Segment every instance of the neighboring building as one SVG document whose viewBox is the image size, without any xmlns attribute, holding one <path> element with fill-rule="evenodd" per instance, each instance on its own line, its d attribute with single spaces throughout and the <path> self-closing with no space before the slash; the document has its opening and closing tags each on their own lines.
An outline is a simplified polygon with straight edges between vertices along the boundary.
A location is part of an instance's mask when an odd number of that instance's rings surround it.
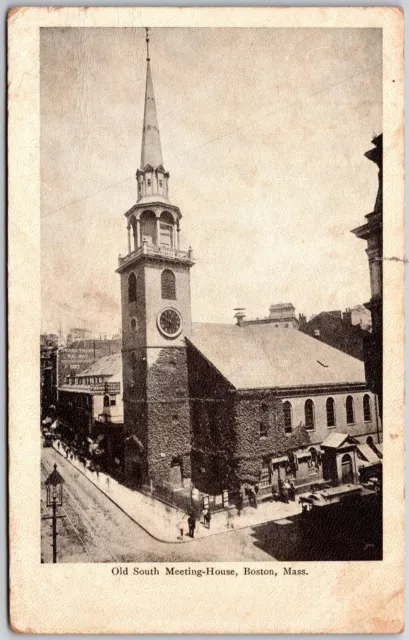
<svg viewBox="0 0 409 640">
<path fill-rule="evenodd" d="M 41 348 L 46 347 L 58 347 L 59 345 L 59 341 L 60 339 L 58 334 L 55 334 L 48 333 L 44 334 L 40 334 L 40 346 Z"/>
<path fill-rule="evenodd" d="M 291 328 L 298 329 L 299 325 L 299 321 L 296 317 L 295 312 L 295 307 L 290 303 L 280 303 L 278 304 L 272 304 L 269 309 L 269 316 L 265 318 L 259 318 L 247 320 L 243 320 L 245 319 L 244 309 L 239 309 L 235 315 L 238 326 L 261 324 L 270 324 L 274 326 L 274 328 Z M 300 319 L 304 318 L 300 315 Z"/>
<path fill-rule="evenodd" d="M 378 190 L 374 210 L 365 216 L 367 220 L 365 224 L 351 231 L 358 237 L 366 241 L 369 264 L 371 291 L 371 300 L 365 306 L 370 310 L 372 319 L 372 334 L 368 338 L 365 344 L 365 358 L 366 376 L 370 389 L 378 395 L 381 415 L 382 415 L 382 386 L 383 382 L 382 375 L 383 368 L 382 351 L 383 347 L 382 302 L 383 260 L 383 184 L 382 165 L 383 151 L 382 134 L 372 140 L 374 148 L 365 153 L 366 157 L 378 166 Z"/>
<path fill-rule="evenodd" d="M 71 328 L 67 337 L 67 346 L 70 346 L 72 343 L 92 338 L 91 337 L 91 331 L 87 329 L 83 328 Z"/>
<path fill-rule="evenodd" d="M 371 331 L 372 327 L 372 320 L 370 311 L 363 305 L 357 305 L 351 309 L 347 309 L 343 314 L 343 318 L 344 322 L 348 322 L 354 326 L 359 325 L 362 329 L 367 331 Z"/>
<path fill-rule="evenodd" d="M 122 460 L 123 438 L 122 366 L 122 357 L 119 352 L 113 355 L 102 357 L 80 373 L 73 376 L 67 376 L 65 383 L 59 387 L 59 399 L 57 407 L 57 412 L 60 429 L 68 441 L 74 441 L 79 447 L 87 442 L 97 440 L 101 454 L 108 454 L 111 464 L 113 459 L 119 456 Z M 101 446 L 102 436 L 105 438 L 104 447 Z"/>
<path fill-rule="evenodd" d="M 119 353 L 121 349 L 121 340 L 84 340 L 72 343 L 67 347 L 59 348 L 60 338 L 55 334 L 43 334 L 40 338 L 40 369 L 41 391 L 41 412 L 42 416 L 46 415 L 50 406 L 55 406 L 58 400 L 58 390 L 65 382 L 66 378 L 75 376 L 103 356 Z"/>
<path fill-rule="evenodd" d="M 360 326 L 354 326 L 348 320 L 343 319 L 341 311 L 337 312 L 323 312 L 315 316 L 307 322 L 302 323 L 299 330 L 349 355 L 362 361 L 364 360 L 364 343 L 370 334 L 362 329 Z"/>
<path fill-rule="evenodd" d="M 57 366 L 58 344 L 58 335 L 53 339 L 42 335 L 40 339 L 40 393 L 41 417 L 44 418 L 49 411 L 50 407 L 55 406 L 57 401 Z"/>
<path fill-rule="evenodd" d="M 295 479 L 298 485 L 320 480 L 320 444 L 334 428 L 364 441 L 368 436 L 380 442 L 374 396 L 367 390 L 362 362 L 298 331 L 279 331 L 275 326 L 297 326 L 292 304 L 272 305 L 267 321 L 245 321 L 242 308 L 236 316 L 240 325 L 192 324 L 190 296 L 190 270 L 193 265 L 191 250 L 182 252 L 179 245 L 181 211 L 169 201 L 169 173 L 164 169 L 149 58 L 148 54 L 141 162 L 136 175 L 138 186 L 137 202 L 125 213 L 128 233 L 128 254 L 118 260 L 121 285 L 125 472 L 127 481 L 134 486 L 160 486 L 190 493 L 191 483 L 202 492 L 218 494 L 223 490 L 238 491 L 247 483 L 267 491 L 284 475 Z"/>
<path fill-rule="evenodd" d="M 88 339 L 70 343 L 70 345 L 58 351 L 58 374 L 57 378 L 59 387 L 65 382 L 66 378 L 75 376 L 101 358 L 105 356 L 112 355 L 121 351 L 121 342 L 119 339 L 115 340 L 100 340 Z"/>
</svg>

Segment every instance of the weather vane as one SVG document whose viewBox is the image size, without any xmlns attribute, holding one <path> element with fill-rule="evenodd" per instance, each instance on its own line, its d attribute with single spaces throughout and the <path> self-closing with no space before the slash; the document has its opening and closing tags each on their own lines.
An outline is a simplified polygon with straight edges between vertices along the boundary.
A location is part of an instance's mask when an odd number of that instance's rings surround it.
<svg viewBox="0 0 409 640">
<path fill-rule="evenodd" d="M 148 28 L 145 28 L 146 32 L 146 36 L 147 52 L 147 59 L 148 63 L 150 61 L 149 50 L 149 40 L 150 40 L 149 36 L 150 28 L 146 27 Z"/>
</svg>

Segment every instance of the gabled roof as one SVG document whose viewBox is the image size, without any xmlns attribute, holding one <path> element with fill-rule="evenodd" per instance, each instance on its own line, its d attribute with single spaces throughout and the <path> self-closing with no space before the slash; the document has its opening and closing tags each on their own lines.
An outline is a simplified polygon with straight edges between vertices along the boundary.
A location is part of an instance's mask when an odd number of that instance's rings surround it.
<svg viewBox="0 0 409 640">
<path fill-rule="evenodd" d="M 324 447 L 337 449 L 340 448 L 346 444 L 357 444 L 356 440 L 348 434 L 344 433 L 332 432 L 334 433 L 329 434 L 326 439 L 320 445 L 323 449 Z"/>
<path fill-rule="evenodd" d="M 287 331 L 276 329 L 272 324 L 249 325 L 239 326 L 231 324 L 214 324 L 194 323 L 190 342 L 236 389 L 267 388 L 276 387 L 280 388 L 319 385 L 330 385 L 356 383 L 365 384 L 364 363 L 306 334 L 295 330 Z"/>
<path fill-rule="evenodd" d="M 95 362 L 86 369 L 80 372 L 76 377 L 103 376 L 115 376 L 122 375 L 122 353 L 117 353 L 112 355 L 102 357 Z"/>
<path fill-rule="evenodd" d="M 380 464 L 381 462 L 380 458 L 375 453 L 368 444 L 358 444 L 357 447 L 358 450 L 362 455 L 367 462 L 374 464 Z"/>
</svg>

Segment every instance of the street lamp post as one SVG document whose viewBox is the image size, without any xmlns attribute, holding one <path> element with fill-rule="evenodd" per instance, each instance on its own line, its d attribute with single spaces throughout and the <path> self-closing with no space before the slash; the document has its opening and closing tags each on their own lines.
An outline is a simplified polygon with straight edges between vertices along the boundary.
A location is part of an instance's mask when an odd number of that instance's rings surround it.
<svg viewBox="0 0 409 640">
<path fill-rule="evenodd" d="M 46 480 L 45 482 L 47 493 L 47 506 L 52 508 L 52 516 L 43 516 L 43 520 L 52 519 L 52 536 L 53 558 L 53 563 L 57 563 L 57 518 L 62 518 L 66 516 L 62 515 L 57 516 L 57 507 L 63 505 L 63 486 L 64 480 L 57 470 L 57 464 L 54 464 L 54 470 Z"/>
</svg>

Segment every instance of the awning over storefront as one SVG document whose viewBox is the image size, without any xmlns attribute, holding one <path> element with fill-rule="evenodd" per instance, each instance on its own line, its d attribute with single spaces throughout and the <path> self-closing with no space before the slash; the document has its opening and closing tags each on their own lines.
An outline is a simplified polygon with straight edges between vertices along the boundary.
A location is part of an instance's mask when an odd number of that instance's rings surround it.
<svg viewBox="0 0 409 640">
<path fill-rule="evenodd" d="M 288 456 L 280 456 L 282 457 L 272 458 L 271 463 L 272 464 L 278 464 L 284 462 L 288 462 Z"/>
<path fill-rule="evenodd" d="M 305 450 L 304 451 L 296 452 L 296 455 L 299 460 L 311 457 L 311 451 Z"/>
</svg>

